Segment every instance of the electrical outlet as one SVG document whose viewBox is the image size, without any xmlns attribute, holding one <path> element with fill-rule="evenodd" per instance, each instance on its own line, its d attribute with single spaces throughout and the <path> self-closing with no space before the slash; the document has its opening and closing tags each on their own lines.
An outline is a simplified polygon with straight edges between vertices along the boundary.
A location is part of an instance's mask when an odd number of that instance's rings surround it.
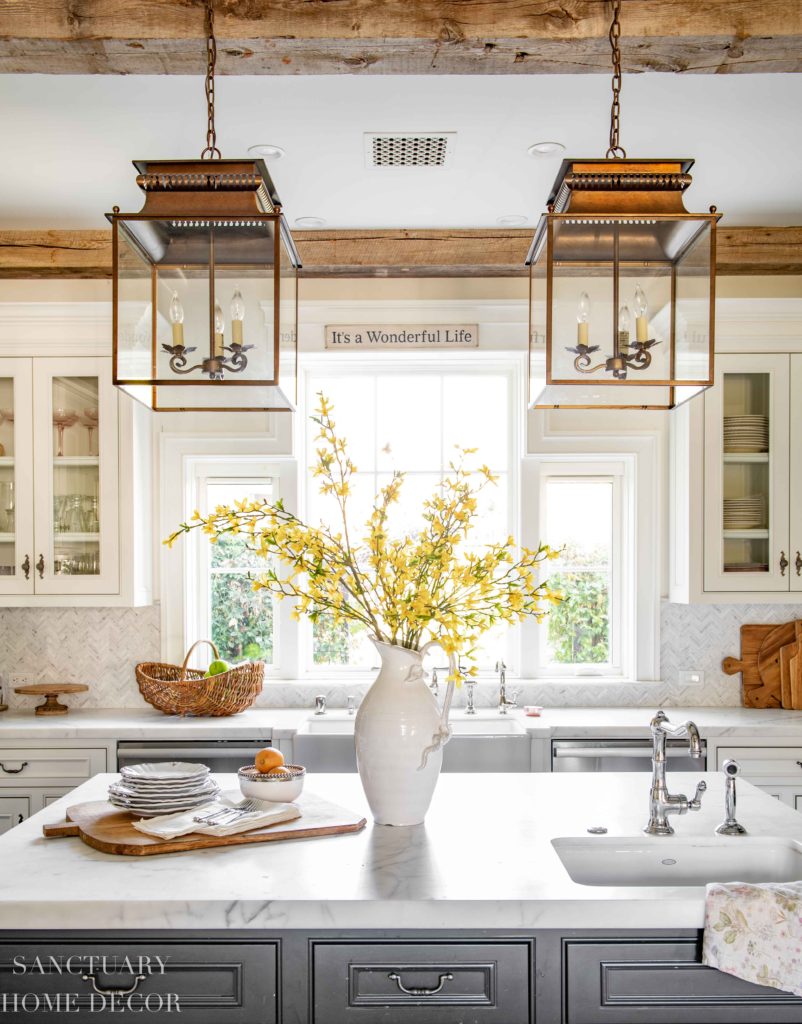
<svg viewBox="0 0 802 1024">
<path fill-rule="evenodd" d="M 702 686 L 704 683 L 705 672 L 700 670 L 683 670 L 679 672 L 679 684 L 685 686 Z"/>
<path fill-rule="evenodd" d="M 28 681 L 25 676 L 12 674 L 7 677 L 7 682 L 9 689 L 13 691 L 17 687 L 27 685 Z"/>
</svg>

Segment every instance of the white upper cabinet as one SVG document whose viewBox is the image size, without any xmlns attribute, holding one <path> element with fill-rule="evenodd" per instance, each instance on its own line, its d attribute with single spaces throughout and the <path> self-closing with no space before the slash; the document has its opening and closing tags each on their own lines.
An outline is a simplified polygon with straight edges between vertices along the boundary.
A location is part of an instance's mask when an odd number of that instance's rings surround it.
<svg viewBox="0 0 802 1024">
<path fill-rule="evenodd" d="M 150 520 L 150 430 L 146 412 L 116 391 L 111 382 L 111 363 L 107 357 L 78 357 L 72 358 L 0 358 L 0 606 L 37 605 L 137 605 L 151 602 L 152 543 L 140 520 Z"/>
<path fill-rule="evenodd" d="M 715 386 L 702 397 L 681 407 L 671 416 L 670 491 L 670 599 L 682 602 L 797 603 L 802 601 L 802 354 L 789 350 L 800 342 L 787 334 L 790 314 L 785 323 L 786 333 L 773 342 L 770 323 L 764 325 L 760 347 L 786 351 L 735 351 L 716 354 Z M 731 345 L 735 348 L 746 346 L 746 337 Z"/>
</svg>

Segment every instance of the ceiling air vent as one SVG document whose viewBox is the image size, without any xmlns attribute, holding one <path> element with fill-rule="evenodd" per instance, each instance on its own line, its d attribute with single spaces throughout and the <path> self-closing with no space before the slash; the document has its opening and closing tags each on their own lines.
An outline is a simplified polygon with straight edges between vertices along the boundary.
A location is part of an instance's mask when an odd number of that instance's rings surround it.
<svg viewBox="0 0 802 1024">
<path fill-rule="evenodd" d="M 453 152 L 455 133 L 451 132 L 437 133 L 367 133 L 365 137 L 366 147 L 366 159 L 369 166 L 378 167 L 431 167 L 444 166 Z"/>
</svg>

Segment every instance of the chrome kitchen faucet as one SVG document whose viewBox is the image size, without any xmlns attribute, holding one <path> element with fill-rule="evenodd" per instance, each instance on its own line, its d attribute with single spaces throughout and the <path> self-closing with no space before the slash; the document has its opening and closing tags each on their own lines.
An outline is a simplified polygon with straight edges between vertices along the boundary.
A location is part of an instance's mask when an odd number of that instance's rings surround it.
<svg viewBox="0 0 802 1024">
<path fill-rule="evenodd" d="M 701 758 L 703 753 L 699 732 L 692 720 L 673 727 L 664 712 L 659 710 L 650 723 L 653 744 L 652 761 L 652 775 L 649 799 L 650 818 L 643 830 L 648 835 L 672 835 L 674 830 L 667 820 L 667 814 L 684 814 L 690 810 L 700 810 L 702 796 L 707 787 L 703 780 L 698 783 L 694 797 L 691 801 L 683 794 L 669 794 L 665 777 L 666 765 L 666 739 L 668 735 L 677 738 L 688 737 L 690 757 Z"/>
</svg>

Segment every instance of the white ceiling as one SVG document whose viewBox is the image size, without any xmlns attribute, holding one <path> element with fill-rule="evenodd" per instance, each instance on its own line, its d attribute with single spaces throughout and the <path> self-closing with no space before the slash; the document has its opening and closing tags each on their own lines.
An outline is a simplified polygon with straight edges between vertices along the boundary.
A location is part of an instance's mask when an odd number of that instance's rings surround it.
<svg viewBox="0 0 802 1024">
<path fill-rule="evenodd" d="M 498 217 L 519 213 L 535 224 L 562 157 L 529 158 L 526 147 L 540 140 L 559 140 L 567 146 L 565 156 L 601 156 L 607 145 L 610 92 L 606 75 L 459 77 L 226 77 L 217 81 L 217 139 L 225 157 L 242 157 L 250 144 L 269 142 L 286 148 L 287 157 L 269 164 L 290 223 L 302 216 L 325 217 L 328 227 L 493 227 Z M 0 227 L 100 227 L 113 204 L 132 212 L 142 207 L 130 160 L 198 156 L 205 142 L 205 101 L 200 77 L 0 76 L 0 124 L 4 139 L 0 178 Z M 686 200 L 689 210 L 705 210 L 713 202 L 725 214 L 724 224 L 802 224 L 802 134 L 799 130 L 802 75 L 695 75 L 647 74 L 625 76 L 622 100 L 622 141 L 630 156 L 695 157 L 694 180 Z M 447 168 L 369 169 L 365 166 L 363 132 L 457 131 L 455 158 Z"/>
</svg>

